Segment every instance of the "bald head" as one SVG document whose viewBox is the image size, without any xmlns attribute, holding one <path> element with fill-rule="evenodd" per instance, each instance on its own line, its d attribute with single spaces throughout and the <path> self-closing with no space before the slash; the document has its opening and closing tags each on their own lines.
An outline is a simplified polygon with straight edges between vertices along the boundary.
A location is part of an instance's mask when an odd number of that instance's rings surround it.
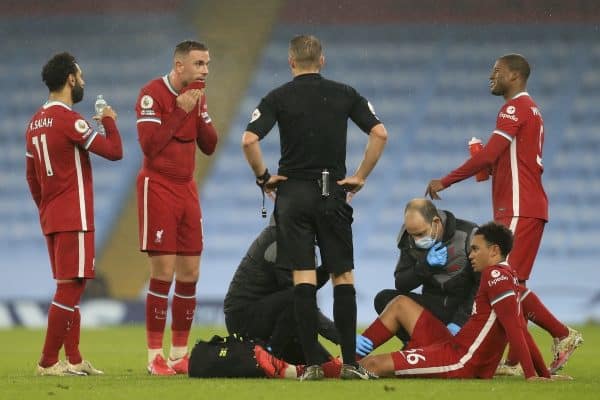
<svg viewBox="0 0 600 400">
<path fill-rule="evenodd" d="M 442 234 L 443 228 L 440 216 L 436 207 L 430 200 L 423 198 L 417 198 L 408 202 L 405 208 L 404 217 L 404 223 L 407 233 L 416 239 L 427 235 L 431 235 L 439 238 Z"/>
<path fill-rule="evenodd" d="M 431 223 L 435 217 L 439 217 L 438 211 L 433 202 L 425 198 L 415 198 L 408 202 L 405 208 L 405 218 L 408 213 L 412 214 L 415 213 L 420 214 L 423 219 L 428 223 Z"/>
</svg>

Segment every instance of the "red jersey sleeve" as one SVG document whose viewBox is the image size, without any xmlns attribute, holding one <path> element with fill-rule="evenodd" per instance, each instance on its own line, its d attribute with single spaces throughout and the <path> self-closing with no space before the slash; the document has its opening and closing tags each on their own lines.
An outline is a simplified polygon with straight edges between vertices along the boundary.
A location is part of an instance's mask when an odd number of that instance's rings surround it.
<svg viewBox="0 0 600 400">
<path fill-rule="evenodd" d="M 160 104 L 148 89 L 144 88 L 140 92 L 136 106 L 138 138 L 142 149 L 146 157 L 153 158 L 163 150 L 181 126 L 186 118 L 187 114 L 184 110 L 178 107 L 163 121 L 162 114 L 162 108 Z"/>
<path fill-rule="evenodd" d="M 39 209 L 41 198 L 41 186 L 39 181 L 37 175 L 35 168 L 35 163 L 33 155 L 28 148 L 26 154 L 26 177 L 31 194 L 36 205 Z"/>
<path fill-rule="evenodd" d="M 82 148 L 87 149 L 89 140 L 90 144 L 96 132 L 92 129 L 86 120 L 79 114 L 75 112 L 70 112 L 64 116 L 62 131 L 72 143 Z"/>
<path fill-rule="evenodd" d="M 515 137 L 526 120 L 528 116 L 528 108 L 514 101 L 510 101 L 503 106 L 500 110 L 497 117 L 495 134 L 498 134 L 503 136 L 510 141 Z"/>
<path fill-rule="evenodd" d="M 478 152 L 459 167 L 441 179 L 442 185 L 446 187 L 475 175 L 476 173 L 485 168 L 489 168 L 495 163 L 498 158 L 506 149 L 510 145 L 510 141 L 507 140 L 499 135 L 493 134 L 488 142 L 481 151 Z"/>
<path fill-rule="evenodd" d="M 524 371 L 525 379 L 536 375 L 531 355 L 525 338 L 522 320 L 519 310 L 519 304 L 517 300 L 518 293 L 515 289 L 514 278 L 507 270 L 497 267 L 490 267 L 483 272 L 481 279 L 487 281 L 487 296 L 491 306 L 504 330 L 508 341 L 512 349 L 517 353 L 517 357 Z"/>
<path fill-rule="evenodd" d="M 218 139 L 218 135 L 216 130 L 213 125 L 207 109 L 206 96 L 204 95 L 201 100 L 199 111 L 200 115 L 197 119 L 197 136 L 196 141 L 198 146 L 204 154 L 211 155 L 215 150 Z"/>
<path fill-rule="evenodd" d="M 102 122 L 106 132 L 106 136 L 95 131 L 86 143 L 86 149 L 93 153 L 97 154 L 112 161 L 120 160 L 123 156 L 122 142 L 120 134 L 116 125 L 115 120 L 109 117 L 103 117 Z"/>
<path fill-rule="evenodd" d="M 102 122 L 106 129 L 106 136 L 104 136 L 90 126 L 88 123 L 80 114 L 74 112 L 67 115 L 63 132 L 69 139 L 72 142 L 84 150 L 89 151 L 111 160 L 117 160 L 122 158 L 122 147 L 120 135 L 116 126 L 112 118 L 104 118 Z"/>
</svg>

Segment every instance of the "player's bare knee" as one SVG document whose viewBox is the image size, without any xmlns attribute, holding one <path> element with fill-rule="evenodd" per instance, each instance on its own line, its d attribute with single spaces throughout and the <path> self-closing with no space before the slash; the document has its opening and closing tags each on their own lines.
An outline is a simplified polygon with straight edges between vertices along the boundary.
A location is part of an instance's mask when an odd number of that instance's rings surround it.
<svg viewBox="0 0 600 400">
<path fill-rule="evenodd" d="M 410 298 L 404 295 L 400 295 L 396 297 L 388 304 L 388 308 L 396 315 L 401 314 L 406 307 L 407 307 L 408 303 L 412 301 Z"/>
<path fill-rule="evenodd" d="M 197 282 L 199 278 L 199 271 L 198 269 L 196 270 L 191 270 L 193 271 L 185 270 L 178 270 L 176 274 L 176 278 L 178 281 L 187 282 Z"/>
</svg>

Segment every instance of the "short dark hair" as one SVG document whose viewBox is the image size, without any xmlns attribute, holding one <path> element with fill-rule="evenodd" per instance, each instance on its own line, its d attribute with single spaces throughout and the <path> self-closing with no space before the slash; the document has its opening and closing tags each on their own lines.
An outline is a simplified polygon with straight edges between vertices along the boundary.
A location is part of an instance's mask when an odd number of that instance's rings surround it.
<svg viewBox="0 0 600 400">
<path fill-rule="evenodd" d="M 509 70 L 517 72 L 522 76 L 526 82 L 530 75 L 531 69 L 529 64 L 525 57 L 519 54 L 512 53 L 514 54 L 508 54 L 503 56 L 498 59 L 501 60 L 508 66 Z"/>
<path fill-rule="evenodd" d="M 176 45 L 174 52 L 174 56 L 181 55 L 186 55 L 190 52 L 194 50 L 205 51 L 209 50 L 207 46 L 203 43 L 191 40 L 186 40 Z"/>
<path fill-rule="evenodd" d="M 289 53 L 290 55 L 300 67 L 304 68 L 318 66 L 322 55 L 322 46 L 320 40 L 316 37 L 312 35 L 297 35 L 290 40 L 289 47 Z"/>
<path fill-rule="evenodd" d="M 436 207 L 431 200 L 423 198 L 418 199 L 414 199 L 408 202 L 405 208 L 404 214 L 406 214 L 409 210 L 413 210 L 419 212 L 427 223 L 431 224 L 435 217 L 441 218 Z"/>
<path fill-rule="evenodd" d="M 513 233 L 505 226 L 495 222 L 489 222 L 477 228 L 474 234 L 477 235 L 482 235 L 487 243 L 491 245 L 493 244 L 498 245 L 503 257 L 507 257 L 513 246 Z"/>
<path fill-rule="evenodd" d="M 78 69 L 75 57 L 67 52 L 63 52 L 54 55 L 44 66 L 41 73 L 42 79 L 51 93 L 52 92 L 59 90 L 64 87 L 70 74 L 76 74 Z"/>
</svg>

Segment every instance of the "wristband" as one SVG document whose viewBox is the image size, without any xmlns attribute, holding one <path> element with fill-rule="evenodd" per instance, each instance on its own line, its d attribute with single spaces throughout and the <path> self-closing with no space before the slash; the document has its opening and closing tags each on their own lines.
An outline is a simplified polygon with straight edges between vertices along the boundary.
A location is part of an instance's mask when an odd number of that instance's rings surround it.
<svg viewBox="0 0 600 400">
<path fill-rule="evenodd" d="M 256 183 L 263 191 L 264 189 L 264 187 L 271 176 L 267 168 L 265 171 L 261 176 L 256 177 Z"/>
</svg>

